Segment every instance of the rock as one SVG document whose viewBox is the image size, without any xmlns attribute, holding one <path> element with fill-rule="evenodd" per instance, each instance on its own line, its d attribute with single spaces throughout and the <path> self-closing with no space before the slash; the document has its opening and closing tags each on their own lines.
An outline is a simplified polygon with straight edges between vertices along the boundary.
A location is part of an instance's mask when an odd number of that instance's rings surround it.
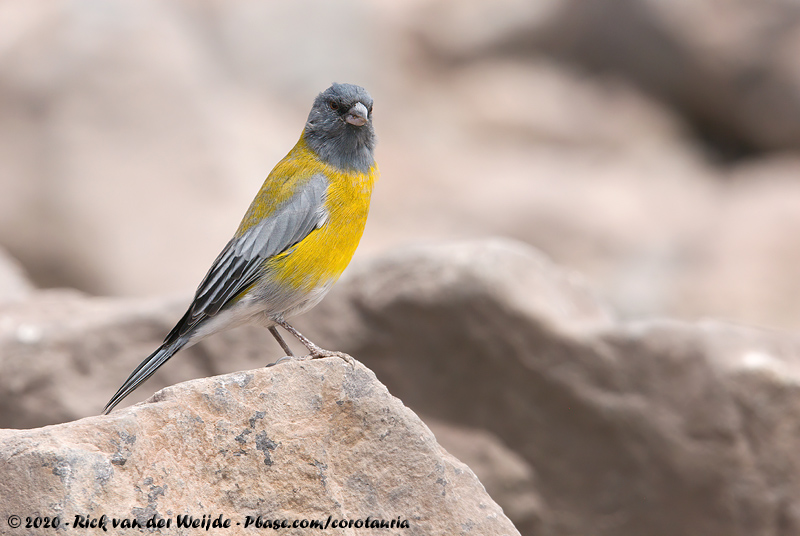
<svg viewBox="0 0 800 536">
<path fill-rule="evenodd" d="M 799 436 L 792 423 L 800 419 L 800 340 L 795 336 L 715 322 L 691 323 L 667 320 L 623 321 L 612 315 L 575 274 L 565 271 L 521 243 L 506 240 L 415 247 L 353 266 L 322 303 L 293 324 L 323 347 L 346 351 L 365 363 L 411 409 L 438 423 L 442 442 L 472 464 L 500 505 L 529 533 L 619 536 L 701 534 L 705 536 L 762 535 L 800 533 L 800 516 L 793 505 L 800 502 Z M 156 346 L 187 303 L 89 298 L 77 293 L 36 292 L 29 300 L 0 307 L 0 389 L 3 426 L 26 426 L 95 414 L 136 364 Z M 141 399 L 160 387 L 187 378 L 261 366 L 281 354 L 263 327 L 221 333 L 176 356 L 126 403 Z M 174 426 L 197 427 L 175 409 L 168 415 L 159 403 L 113 413 L 121 422 L 154 408 Z M 162 392 L 185 402 L 182 411 L 196 411 L 201 395 L 179 395 L 200 381 Z M 327 396 L 321 380 L 307 381 L 308 396 Z M 144 472 L 139 482 L 142 495 L 159 492 L 160 480 L 144 485 Z M 267 398 L 270 411 L 294 411 Z M 270 379 L 286 370 L 282 364 L 265 372 Z M 235 398 L 228 411 L 237 413 L 241 399 Z M 69 426 L 89 426 L 99 421 L 88 419 Z"/>
<path fill-rule="evenodd" d="M 727 6 L 724 19 L 709 2 L 488 0 L 393 2 L 350 0 L 336 8 L 324 2 L 137 2 L 110 0 L 102 13 L 84 3 L 6 3 L 0 9 L 0 241 L 40 287 L 72 287 L 96 295 L 190 295 L 235 228 L 266 173 L 295 141 L 313 95 L 337 77 L 366 85 L 375 94 L 379 165 L 383 176 L 375 191 L 368 227 L 357 254 L 361 258 L 419 241 L 511 236 L 544 251 L 558 263 L 581 272 L 622 317 L 665 315 L 691 320 L 708 315 L 787 329 L 800 328 L 800 301 L 789 298 L 797 293 L 798 226 L 786 207 L 800 204 L 792 169 L 760 171 L 745 188 L 738 185 L 751 167 L 771 167 L 767 157 L 720 167 L 696 136 L 724 138 L 747 154 L 786 146 L 797 121 L 793 44 L 793 7 L 785 1 Z M 302 19 L 306 37 L 303 47 L 281 47 Z M 336 55 L 318 55 L 336 39 Z M 665 32 L 639 31 L 654 23 Z"/>
<path fill-rule="evenodd" d="M 770 534 L 777 525 L 788 534 L 800 532 L 800 519 L 792 505 L 800 499 L 796 455 L 800 440 L 790 424 L 797 420 L 800 404 L 795 387 L 800 380 L 800 341 L 796 337 L 710 322 L 691 324 L 672 321 L 622 322 L 612 320 L 555 270 L 528 257 L 527 270 L 509 270 L 516 261 L 523 265 L 524 252 L 502 244 L 418 248 L 412 253 L 354 271 L 304 320 L 301 329 L 321 344 L 359 356 L 411 408 L 444 422 L 489 431 L 523 459 L 536 475 L 536 487 L 546 509 L 545 518 L 554 534 L 593 534 L 604 536 L 699 534 L 714 536 Z"/>
<path fill-rule="evenodd" d="M 68 286 L 97 294 L 133 294 L 191 291 L 228 239 L 271 166 L 291 148 L 305 119 L 308 103 L 293 116 L 264 92 L 257 97 L 239 90 L 222 72 L 202 43 L 192 18 L 175 5 L 114 0 L 101 12 L 79 1 L 47 6 L 20 5 L 3 7 L 0 52 L 0 202 L 0 242 L 20 260 L 40 287 Z M 172 271 L 164 267 L 181 265 L 189 269 Z"/>
<path fill-rule="evenodd" d="M 37 292 L 25 301 L 0 305 L 0 367 L 4 372 L 0 377 L 0 428 L 24 428 L 59 423 L 97 414 L 135 366 L 157 347 L 184 311 L 190 298 L 142 300 L 88 297 L 76 291 L 51 290 Z M 132 394 L 127 403 L 143 400 L 162 387 L 189 379 L 263 366 L 282 356 L 281 350 L 263 327 L 225 333 L 182 352 L 161 369 L 143 388 Z"/>
<path fill-rule="evenodd" d="M 16 301 L 25 298 L 34 290 L 34 286 L 27 278 L 22 268 L 16 260 L 12 258 L 0 247 L 0 303 L 8 301 Z"/>
<path fill-rule="evenodd" d="M 436 52 L 446 63 L 498 56 L 527 57 L 545 54 L 580 65 L 589 70 L 616 74 L 633 81 L 681 110 L 704 136 L 712 140 L 724 152 L 736 157 L 755 152 L 800 148 L 800 81 L 796 74 L 800 66 L 799 9 L 796 2 L 785 0 L 767 3 L 724 2 L 725 17 L 719 17 L 720 5 L 712 1 L 602 0 L 554 0 L 532 3 L 521 0 L 503 0 L 501 9 L 495 1 L 473 0 L 456 4 L 440 1 L 422 3 L 415 28 L 427 48 Z"/>
<path fill-rule="evenodd" d="M 308 331 L 317 331 L 324 337 L 354 346 L 367 339 L 372 339 L 370 317 L 407 323 L 407 327 L 421 323 L 434 327 L 446 327 L 453 315 L 438 316 L 437 309 L 462 304 L 468 308 L 460 312 L 474 316 L 474 328 L 463 335 L 495 339 L 495 308 L 502 309 L 501 314 L 519 313 L 522 318 L 539 320 L 557 329 L 576 331 L 612 326 L 614 322 L 613 314 L 595 295 L 579 274 L 560 268 L 539 252 L 520 242 L 508 239 L 495 239 L 409 246 L 352 267 L 323 302 L 296 323 L 308 324 Z M 415 306 L 419 299 L 430 310 L 422 317 L 393 314 L 396 309 L 400 314 L 404 305 Z M 415 340 L 414 344 L 454 344 L 465 337 L 447 337 L 443 332 L 439 342 Z"/>
<path fill-rule="evenodd" d="M 800 242 L 791 239 L 800 232 L 795 207 L 800 205 L 797 157 L 790 156 L 763 158 L 726 169 L 711 166 L 674 139 L 651 106 L 638 111 L 625 87 L 605 91 L 572 77 L 537 71 L 540 66 L 492 66 L 486 61 L 468 66 L 442 77 L 440 99 L 449 101 L 430 113 L 431 147 L 407 148 L 416 158 L 385 162 L 383 180 L 379 182 L 363 247 L 370 248 L 371 237 L 383 238 L 383 244 L 496 236 L 510 236 L 540 249 L 559 264 L 579 271 L 614 309 L 623 317 L 669 316 L 689 320 L 712 316 L 742 323 L 794 330 L 800 327 L 800 301 L 791 299 L 797 292 L 797 279 L 791 275 L 800 269 Z M 457 132 L 449 133 L 438 125 L 457 125 Z M 525 95 L 536 95 L 526 105 Z M 596 111 L 606 101 L 605 112 Z M 564 103 L 556 96 L 570 96 Z M 583 89 L 568 91 L 575 84 Z"/>
<path fill-rule="evenodd" d="M 547 519 L 548 511 L 541 498 L 536 486 L 534 472 L 528 463 L 517 454 L 504 445 L 496 436 L 483 430 L 455 426 L 441 421 L 425 418 L 425 421 L 434 433 L 440 445 L 470 467 L 482 483 L 491 497 L 502 507 L 504 512 L 522 535 L 544 536 L 552 533 L 549 529 L 551 521 Z"/>
<path fill-rule="evenodd" d="M 190 299 L 142 300 L 88 297 L 75 291 L 40 291 L 23 302 L 0 305 L 0 367 L 7 373 L 0 376 L 0 427 L 31 427 L 57 423 L 97 414 L 134 367 L 157 347 L 188 305 Z M 483 299 L 498 300 L 497 291 L 506 299 L 519 299 L 521 289 L 526 288 L 527 307 L 542 310 L 544 316 L 563 315 L 567 318 L 592 324 L 606 322 L 608 313 L 584 290 L 570 282 L 576 275 L 565 276 L 542 256 L 519 244 L 501 241 L 487 246 L 476 245 L 441 248 L 436 258 L 418 257 L 420 277 L 439 272 L 450 273 L 455 292 L 465 292 L 465 300 L 471 300 L 470 293 L 484 293 Z M 219 334 L 179 353 L 159 370 L 144 386 L 130 396 L 125 403 L 140 401 L 162 387 L 190 379 L 264 366 L 283 356 L 280 348 L 264 328 L 251 326 Z M 311 330 L 340 330 L 339 315 L 323 313 Z M 382 264 L 402 266 L 417 255 L 412 251 L 385 258 Z M 370 294 L 370 285 L 382 285 L 381 281 L 368 274 L 373 283 L 356 283 L 347 288 Z M 288 340 L 300 356 L 304 348 L 292 340 Z M 384 271 L 384 266 L 365 269 L 368 273 Z M 357 329 L 355 325 L 341 328 L 343 334 Z M 464 284 L 465 269 L 475 271 Z"/>
<path fill-rule="evenodd" d="M 246 527 L 247 520 L 320 520 L 378 520 L 408 522 L 408 534 L 465 534 L 510 535 L 519 534 L 468 468 L 441 448 L 428 428 L 360 364 L 352 368 L 336 357 L 310 362 L 299 362 L 184 383 L 160 391 L 147 402 L 112 414 L 40 429 L 0 431 L 0 468 L 4 476 L 0 484 L 3 512 L 56 517 L 73 528 L 77 516 L 134 520 L 143 525 L 153 518 L 173 521 L 166 534 L 191 534 L 193 529 L 177 528 L 178 516 L 230 519 L 230 534 L 251 534 L 255 526 Z M 135 528 L 118 534 L 141 533 Z"/>
<path fill-rule="evenodd" d="M 4 371 L 0 384 L 0 428 L 34 427 L 62 422 L 97 414 L 118 383 L 130 372 L 129 366 L 149 354 L 169 328 L 165 303 L 88 297 L 75 291 L 52 290 L 37 292 L 26 301 L 0 305 L 0 364 Z"/>
<path fill-rule="evenodd" d="M 643 152 L 679 150 L 685 142 L 688 130 L 679 117 L 666 107 L 621 78 L 591 76 L 567 65 L 544 58 L 518 59 L 493 58 L 474 60 L 444 72 L 429 91 L 437 91 L 440 113 L 448 115 L 439 121 L 467 135 L 495 147 L 526 142 L 530 145 L 589 150 L 595 152 Z"/>
<path fill-rule="evenodd" d="M 713 317 L 730 319 L 739 322 L 796 331 L 800 328 L 800 306 L 795 298 L 800 294 L 800 280 L 791 276 L 800 260 L 800 242 L 794 238 L 796 229 L 800 231 L 800 181 L 800 158 L 786 155 L 781 157 L 765 158 L 735 167 L 727 178 L 727 184 L 719 190 L 719 202 L 709 207 L 706 220 L 693 236 L 687 235 L 684 243 L 685 259 L 691 268 L 675 282 L 674 293 L 666 308 L 682 318 Z"/>
</svg>

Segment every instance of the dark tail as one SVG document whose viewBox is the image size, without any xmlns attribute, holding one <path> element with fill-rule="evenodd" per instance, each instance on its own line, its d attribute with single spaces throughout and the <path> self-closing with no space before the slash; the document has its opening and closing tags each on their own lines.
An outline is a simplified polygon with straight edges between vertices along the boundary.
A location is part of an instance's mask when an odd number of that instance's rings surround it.
<svg viewBox="0 0 800 536">
<path fill-rule="evenodd" d="M 174 341 L 163 343 L 157 350 L 140 363 L 106 405 L 102 413 L 106 415 L 127 396 L 150 377 L 162 365 L 177 352 L 188 342 L 188 338 L 181 337 Z"/>
</svg>

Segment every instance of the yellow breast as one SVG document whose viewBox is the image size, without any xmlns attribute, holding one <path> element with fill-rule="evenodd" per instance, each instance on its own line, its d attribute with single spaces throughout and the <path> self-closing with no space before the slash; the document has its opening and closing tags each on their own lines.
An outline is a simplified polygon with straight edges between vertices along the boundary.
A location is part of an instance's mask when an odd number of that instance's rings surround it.
<svg viewBox="0 0 800 536">
<path fill-rule="evenodd" d="M 295 194 L 314 174 L 323 173 L 329 181 L 325 205 L 328 217 L 325 224 L 287 251 L 268 260 L 265 265 L 265 276 L 272 278 L 275 282 L 292 289 L 309 292 L 320 286 L 333 282 L 340 276 L 351 260 L 359 243 L 365 227 L 373 185 L 378 176 L 378 171 L 375 165 L 366 173 L 340 170 L 322 162 L 308 147 L 302 137 L 300 141 L 269 175 L 244 218 L 237 232 L 238 236 L 272 212 L 275 208 Z"/>
</svg>

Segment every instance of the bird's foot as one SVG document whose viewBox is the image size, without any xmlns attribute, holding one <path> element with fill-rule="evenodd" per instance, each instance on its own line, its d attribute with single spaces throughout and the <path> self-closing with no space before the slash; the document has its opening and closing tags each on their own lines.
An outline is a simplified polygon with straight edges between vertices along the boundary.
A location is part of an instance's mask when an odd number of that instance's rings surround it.
<svg viewBox="0 0 800 536">
<path fill-rule="evenodd" d="M 295 358 L 286 344 L 274 326 L 270 327 L 270 331 L 277 340 L 288 355 L 276 361 L 275 365 L 287 359 L 298 359 L 302 360 L 323 358 L 328 357 L 338 357 L 354 367 L 355 362 L 353 358 L 346 353 L 326 350 L 316 345 L 281 318 L 274 318 L 274 322 L 281 326 L 293 335 L 308 349 L 310 353 L 304 356 Z"/>
<path fill-rule="evenodd" d="M 280 364 L 280 363 L 289 361 L 294 360 L 302 359 L 303 358 L 297 356 L 291 355 L 287 355 L 278 359 L 274 362 L 273 363 L 269 363 L 264 367 L 271 367 Z"/>
<path fill-rule="evenodd" d="M 326 350 L 322 348 L 318 347 L 314 347 L 309 354 L 302 357 L 305 359 L 316 359 L 330 357 L 338 357 L 343 360 L 351 366 L 355 366 L 355 361 L 353 357 L 343 352 L 334 351 Z"/>
<path fill-rule="evenodd" d="M 336 351 L 331 351 L 316 347 L 308 355 L 300 356 L 288 355 L 280 358 L 273 363 L 267 364 L 266 367 L 274 366 L 284 362 L 296 360 L 301 361 L 331 357 L 338 357 L 343 360 L 351 366 L 355 366 L 355 360 L 349 355 L 345 353 Z"/>
</svg>

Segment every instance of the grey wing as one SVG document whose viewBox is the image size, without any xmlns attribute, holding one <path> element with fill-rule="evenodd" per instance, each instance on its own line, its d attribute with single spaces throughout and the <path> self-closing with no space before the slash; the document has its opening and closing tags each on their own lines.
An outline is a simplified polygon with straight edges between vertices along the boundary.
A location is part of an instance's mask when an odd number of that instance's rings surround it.
<svg viewBox="0 0 800 536">
<path fill-rule="evenodd" d="M 325 222 L 327 215 L 324 203 L 329 180 L 323 174 L 315 174 L 295 195 L 285 202 L 268 217 L 249 229 L 241 236 L 231 240 L 217 258 L 197 289 L 194 301 L 184 316 L 167 337 L 167 342 L 174 340 L 194 330 L 203 320 L 218 313 L 220 309 L 253 284 L 259 277 L 263 264 L 266 260 L 287 250 L 302 240 Z"/>
</svg>

